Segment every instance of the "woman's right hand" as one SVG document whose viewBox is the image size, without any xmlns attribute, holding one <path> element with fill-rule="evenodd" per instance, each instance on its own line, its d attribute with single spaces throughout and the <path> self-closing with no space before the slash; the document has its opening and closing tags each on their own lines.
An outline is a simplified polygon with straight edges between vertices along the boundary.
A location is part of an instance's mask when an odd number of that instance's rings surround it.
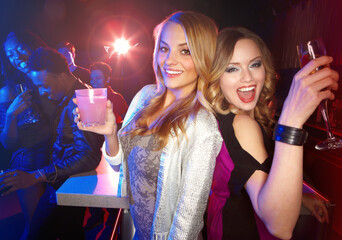
<svg viewBox="0 0 342 240">
<path fill-rule="evenodd" d="M 320 70 L 316 71 L 317 68 L 328 65 L 332 62 L 332 58 L 327 56 L 323 56 L 316 59 L 312 60 L 294 76 L 288 95 L 284 103 L 283 110 L 278 123 L 294 127 L 301 128 L 303 125 L 315 110 L 322 100 L 327 99 L 333 100 L 335 97 L 331 90 L 337 90 L 339 76 L 337 72 L 328 67 Z"/>
<path fill-rule="evenodd" d="M 17 115 L 21 113 L 32 105 L 31 98 L 32 100 L 31 90 L 25 90 L 25 91 L 19 94 L 13 101 L 7 110 L 6 115 L 8 116 L 12 116 L 16 117 Z"/>
<path fill-rule="evenodd" d="M 104 135 L 108 137 L 115 135 L 116 135 L 117 131 L 117 127 L 116 120 L 115 116 L 113 112 L 113 105 L 111 101 L 107 100 L 106 113 L 106 120 L 104 125 L 86 127 L 82 126 L 81 116 L 80 115 L 78 107 L 74 108 L 73 111 L 74 117 L 74 121 L 77 125 L 80 130 L 93 132 L 95 133 Z M 73 101 L 77 106 L 77 99 L 75 98 L 74 97 Z"/>
<path fill-rule="evenodd" d="M 317 220 L 322 223 L 326 222 L 329 223 L 329 215 L 327 206 L 331 205 L 330 204 L 329 202 L 326 202 L 321 199 L 317 198 L 314 194 L 307 193 L 303 193 L 302 199 L 302 203 L 304 207 L 308 209 Z"/>
</svg>

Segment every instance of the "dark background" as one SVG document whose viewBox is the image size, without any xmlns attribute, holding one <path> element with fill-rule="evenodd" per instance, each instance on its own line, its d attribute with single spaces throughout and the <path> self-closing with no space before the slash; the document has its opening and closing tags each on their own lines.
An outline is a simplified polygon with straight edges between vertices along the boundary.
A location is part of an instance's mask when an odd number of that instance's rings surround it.
<svg viewBox="0 0 342 240">
<path fill-rule="evenodd" d="M 294 72 L 298 71 L 298 65 L 296 53 L 296 44 L 313 38 L 322 37 L 326 43 L 328 52 L 335 60 L 332 66 L 339 70 L 342 62 L 342 34 L 339 29 L 342 21 L 342 2 L 338 0 L 120 0 L 0 0 L 0 41 L 4 42 L 4 37 L 12 30 L 18 28 L 27 28 L 39 35 L 50 47 L 55 47 L 58 42 L 65 40 L 72 42 L 76 48 L 76 64 L 87 68 L 93 61 L 104 61 L 110 64 L 113 69 L 112 87 L 123 94 L 128 103 L 137 91 L 143 86 L 154 81 L 152 66 L 153 38 L 153 28 L 167 16 L 176 10 L 189 10 L 201 12 L 214 19 L 220 29 L 224 27 L 238 25 L 251 29 L 261 36 L 270 48 L 274 56 L 276 67 L 281 77 L 278 95 L 281 102 L 286 94 Z M 137 47 L 133 48 L 124 59 L 114 55 L 109 60 L 109 54 L 105 51 L 104 46 L 110 46 L 116 39 L 121 37 L 129 39 L 132 45 L 138 43 Z M 342 99 L 341 89 L 336 96 Z M 124 64 L 124 77 L 122 77 L 122 68 Z"/>
<path fill-rule="evenodd" d="M 94 61 L 105 61 L 113 67 L 113 77 L 112 84 L 115 90 L 122 93 L 128 102 L 141 87 L 148 83 L 154 82 L 152 67 L 153 37 L 152 38 L 153 28 L 167 16 L 176 10 L 188 10 L 199 11 L 213 18 L 220 28 L 227 26 L 238 25 L 244 26 L 255 31 L 269 42 L 271 38 L 271 28 L 275 12 L 286 11 L 283 7 L 277 5 L 277 1 L 247 0 L 232 1 L 216 0 L 129 0 L 123 1 L 108 0 L 2 0 L 0 4 L 0 36 L 3 43 L 6 34 L 16 28 L 27 28 L 39 35 L 50 47 L 55 47 L 60 40 L 68 40 L 76 46 L 76 64 L 87 67 Z M 129 39 L 132 45 L 139 43 L 126 57 L 124 61 L 114 54 L 110 60 L 108 55 L 103 46 L 108 45 L 117 38 L 123 36 Z M 122 80 L 122 64 L 124 64 L 124 77 Z"/>
</svg>

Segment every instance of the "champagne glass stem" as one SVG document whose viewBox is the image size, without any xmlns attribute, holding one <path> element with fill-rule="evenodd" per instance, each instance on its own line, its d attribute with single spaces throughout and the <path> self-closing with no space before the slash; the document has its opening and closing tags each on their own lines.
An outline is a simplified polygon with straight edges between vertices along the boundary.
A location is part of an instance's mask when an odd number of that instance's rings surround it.
<svg viewBox="0 0 342 240">
<path fill-rule="evenodd" d="M 330 138 L 330 139 L 334 137 L 332 133 L 331 126 L 328 113 L 327 104 L 327 100 L 323 100 L 320 104 L 320 105 L 322 116 L 324 120 L 327 132 L 328 138 Z"/>
</svg>

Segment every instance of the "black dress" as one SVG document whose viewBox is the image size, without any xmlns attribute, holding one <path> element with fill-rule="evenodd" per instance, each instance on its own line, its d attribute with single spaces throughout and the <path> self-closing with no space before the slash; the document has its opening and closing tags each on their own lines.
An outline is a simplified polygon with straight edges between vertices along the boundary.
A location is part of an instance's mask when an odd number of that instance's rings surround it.
<svg viewBox="0 0 342 240">
<path fill-rule="evenodd" d="M 241 147 L 235 135 L 233 124 L 235 114 L 230 113 L 226 115 L 218 115 L 219 126 L 228 151 L 234 163 L 234 167 L 228 185 L 230 196 L 227 200 L 222 212 L 223 239 L 235 240 L 247 240 L 260 239 L 256 223 L 253 207 L 248 194 L 245 189 L 244 186 L 248 180 L 257 169 L 268 173 L 270 169 L 272 161 L 272 146 L 265 131 L 260 124 L 266 149 L 269 157 L 261 164 L 253 157 Z"/>
</svg>

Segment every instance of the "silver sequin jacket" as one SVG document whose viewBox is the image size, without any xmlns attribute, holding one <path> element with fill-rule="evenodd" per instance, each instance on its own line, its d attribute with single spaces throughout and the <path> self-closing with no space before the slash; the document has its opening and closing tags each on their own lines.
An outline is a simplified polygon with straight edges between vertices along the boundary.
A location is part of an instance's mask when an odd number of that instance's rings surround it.
<svg viewBox="0 0 342 240">
<path fill-rule="evenodd" d="M 157 192 L 154 216 L 151 234 L 151 239 L 158 240 L 170 239 L 174 240 L 181 239 L 197 239 L 198 236 L 203 226 L 203 216 L 206 206 L 212 181 L 216 158 L 222 146 L 222 139 L 218 129 L 218 124 L 213 114 L 202 108 L 198 113 L 195 120 L 189 118 L 186 124 L 186 131 L 187 139 L 183 137 L 179 139 L 179 146 L 176 138 L 170 135 L 167 145 L 163 149 L 160 161 L 160 167 L 158 175 Z M 128 110 L 121 129 L 117 135 L 124 134 L 125 127 L 156 93 L 156 85 L 147 85 L 133 98 Z M 102 148 L 105 158 L 110 165 L 116 166 L 122 163 L 119 184 L 119 188 L 118 196 L 127 196 L 127 183 L 125 177 L 125 173 L 127 173 L 127 159 L 123 159 L 123 153 L 120 142 L 120 148 L 118 153 L 114 158 L 107 155 L 104 147 Z"/>
</svg>

